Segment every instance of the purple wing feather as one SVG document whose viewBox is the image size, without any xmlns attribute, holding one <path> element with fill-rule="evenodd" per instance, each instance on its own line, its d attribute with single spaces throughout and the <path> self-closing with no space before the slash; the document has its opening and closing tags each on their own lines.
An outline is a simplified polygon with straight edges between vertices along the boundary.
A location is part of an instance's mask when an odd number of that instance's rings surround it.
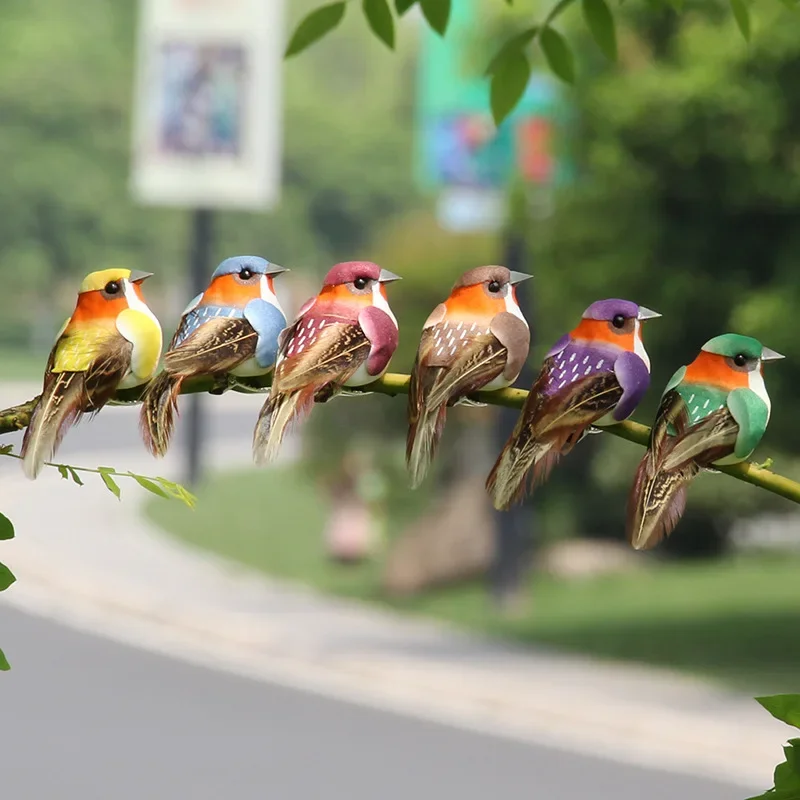
<svg viewBox="0 0 800 800">
<path fill-rule="evenodd" d="M 561 352 L 570 343 L 571 339 L 568 333 L 562 336 L 548 352 L 544 358 L 549 358 Z"/>
<path fill-rule="evenodd" d="M 625 351 L 616 359 L 614 366 L 615 372 L 620 385 L 623 389 L 623 394 L 612 415 L 615 420 L 619 422 L 628 418 L 636 408 L 644 396 L 650 384 L 650 373 L 644 361 L 635 352 Z"/>
</svg>

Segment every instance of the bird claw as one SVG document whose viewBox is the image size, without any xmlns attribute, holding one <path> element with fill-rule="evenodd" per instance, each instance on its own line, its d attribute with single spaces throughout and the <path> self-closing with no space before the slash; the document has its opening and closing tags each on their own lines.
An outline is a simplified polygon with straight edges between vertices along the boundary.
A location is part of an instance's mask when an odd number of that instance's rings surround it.
<svg viewBox="0 0 800 800">
<path fill-rule="evenodd" d="M 479 401 L 473 398 L 467 397 L 463 397 L 458 399 L 454 405 L 462 405 L 468 407 L 477 407 L 481 408 L 487 406 L 487 403 Z"/>
</svg>

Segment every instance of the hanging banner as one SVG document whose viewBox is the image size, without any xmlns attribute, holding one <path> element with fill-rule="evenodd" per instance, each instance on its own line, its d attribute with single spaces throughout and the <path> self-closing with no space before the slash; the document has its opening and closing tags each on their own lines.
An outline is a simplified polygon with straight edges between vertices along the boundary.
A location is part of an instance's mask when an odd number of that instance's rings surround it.
<svg viewBox="0 0 800 800">
<path fill-rule="evenodd" d="M 535 71 L 518 106 L 497 129 L 490 113 L 490 83 L 480 69 L 482 65 L 480 48 L 476 48 L 480 30 L 479 3 L 475 0 L 461 0 L 453 5 L 447 34 L 444 38 L 427 29 L 423 35 L 417 89 L 415 155 L 415 172 L 418 184 L 423 190 L 439 194 L 438 217 L 443 227 L 453 231 L 497 230 L 504 222 L 507 187 L 517 175 L 529 184 L 548 190 L 572 179 L 572 165 L 567 149 L 571 110 L 554 78 L 547 72 Z"/>
<path fill-rule="evenodd" d="M 284 0 L 140 0 L 140 13 L 133 123 L 131 190 L 135 199 L 142 204 L 202 208 L 268 209 L 277 203 L 280 195 L 282 148 L 282 55 L 284 47 Z"/>
</svg>

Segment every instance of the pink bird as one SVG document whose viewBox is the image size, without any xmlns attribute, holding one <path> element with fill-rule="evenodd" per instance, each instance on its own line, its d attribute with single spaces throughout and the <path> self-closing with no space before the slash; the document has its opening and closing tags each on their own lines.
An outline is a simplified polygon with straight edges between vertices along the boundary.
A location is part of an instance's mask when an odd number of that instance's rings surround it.
<svg viewBox="0 0 800 800">
<path fill-rule="evenodd" d="M 294 322 L 282 332 L 270 396 L 261 411 L 254 431 L 253 454 L 256 464 L 263 464 L 275 460 L 288 425 L 308 416 L 315 402 L 324 402 L 347 387 L 358 387 L 373 383 L 385 373 L 398 344 L 398 325 L 387 299 L 385 284 L 400 277 L 371 262 L 344 262 L 336 265 L 326 274 L 320 294 L 305 303 Z"/>
</svg>

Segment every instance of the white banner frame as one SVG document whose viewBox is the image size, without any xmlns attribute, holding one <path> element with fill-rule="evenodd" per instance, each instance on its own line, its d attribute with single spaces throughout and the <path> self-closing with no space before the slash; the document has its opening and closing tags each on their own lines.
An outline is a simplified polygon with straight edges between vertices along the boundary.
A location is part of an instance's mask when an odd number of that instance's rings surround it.
<svg viewBox="0 0 800 800">
<path fill-rule="evenodd" d="M 141 204 L 192 208 L 265 210 L 275 206 L 280 200 L 282 169 L 282 63 L 285 44 L 284 0 L 140 0 L 140 10 L 133 114 L 130 189 L 135 200 Z"/>
</svg>

